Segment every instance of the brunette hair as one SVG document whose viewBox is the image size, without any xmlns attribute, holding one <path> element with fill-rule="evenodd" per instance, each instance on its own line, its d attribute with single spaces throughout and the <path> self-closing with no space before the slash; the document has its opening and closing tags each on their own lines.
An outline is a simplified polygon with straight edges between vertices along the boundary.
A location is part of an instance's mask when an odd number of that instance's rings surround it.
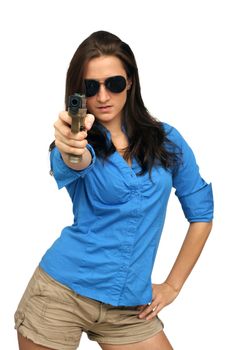
<svg viewBox="0 0 233 350">
<path fill-rule="evenodd" d="M 67 72 L 66 83 L 65 103 L 67 110 L 68 104 L 68 97 L 75 92 L 85 92 L 84 87 L 84 70 L 88 61 L 94 58 L 108 55 L 118 57 L 121 61 L 128 77 L 132 82 L 131 88 L 128 91 L 127 99 L 123 111 L 123 117 L 122 122 L 129 141 L 129 144 L 124 153 L 124 158 L 129 159 L 136 158 L 142 169 L 139 175 L 143 174 L 148 170 L 150 174 L 154 165 L 161 165 L 167 169 L 174 165 L 178 158 L 176 148 L 166 147 L 166 144 L 172 144 L 167 138 L 163 128 L 163 124 L 150 115 L 144 104 L 142 99 L 137 64 L 133 53 L 129 45 L 124 42 L 114 34 L 104 31 L 97 31 L 92 34 L 82 42 L 76 51 L 71 61 Z M 105 129 L 95 120 L 93 127 L 88 133 L 87 141 L 94 147 L 96 155 L 105 159 L 115 151 L 115 146 L 108 140 Z"/>
</svg>

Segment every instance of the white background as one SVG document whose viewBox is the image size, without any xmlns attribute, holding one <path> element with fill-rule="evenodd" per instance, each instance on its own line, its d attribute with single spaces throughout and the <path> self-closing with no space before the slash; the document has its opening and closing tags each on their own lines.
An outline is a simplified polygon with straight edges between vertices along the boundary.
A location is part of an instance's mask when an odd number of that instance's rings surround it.
<svg viewBox="0 0 233 350">
<path fill-rule="evenodd" d="M 159 314 L 165 324 L 165 332 L 176 350 L 233 349 L 232 334 L 232 229 L 231 225 L 232 209 L 232 128 L 230 124 L 232 116 L 233 68 L 232 37 L 233 27 L 231 1 L 223 0 L 169 0 L 154 1 L 90 0 L 84 1 L 64 0 L 16 1 L 8 0 L 0 4 L 1 61 L 0 68 L 1 100 L 1 149 L 1 186 L 0 273 L 1 279 L 0 296 L 0 329 L 1 349 L 17 350 L 16 334 L 13 324 L 13 315 L 21 296 L 32 273 L 45 251 L 59 234 L 63 226 L 72 222 L 70 201 L 65 190 L 58 191 L 54 181 L 49 175 L 48 146 L 53 139 L 53 124 L 63 107 L 66 70 L 73 54 L 79 44 L 92 32 L 101 29 L 113 32 L 130 45 L 135 54 L 138 64 L 144 101 L 150 112 L 161 120 L 176 126 L 188 141 L 195 153 L 204 178 L 213 184 L 215 199 L 215 221 L 214 228 L 200 259 L 176 301 Z M 153 274 L 153 281 L 162 282 L 171 267 L 188 227 L 177 200 L 172 193 L 168 209 L 167 219 Z M 79 349 L 98 349 L 98 344 L 89 341 L 84 334 Z"/>
</svg>

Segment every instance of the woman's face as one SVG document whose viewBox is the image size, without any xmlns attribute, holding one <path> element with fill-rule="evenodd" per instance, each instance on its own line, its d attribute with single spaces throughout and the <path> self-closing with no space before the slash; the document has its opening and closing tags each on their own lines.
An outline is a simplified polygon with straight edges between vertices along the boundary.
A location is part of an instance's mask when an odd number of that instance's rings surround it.
<svg viewBox="0 0 233 350">
<path fill-rule="evenodd" d="M 131 83 L 127 76 L 126 72 L 120 59 L 114 56 L 102 56 L 95 58 L 91 59 L 88 63 L 84 75 L 84 79 L 88 79 L 97 80 L 100 84 L 98 92 L 93 96 L 87 98 L 87 108 L 89 112 L 93 114 L 100 123 L 107 127 L 111 125 L 121 124 L 122 111 L 126 101 L 127 97 L 127 91 L 130 87 Z M 108 78 L 114 76 L 123 76 L 126 80 L 126 87 L 122 92 L 118 93 L 109 91 L 104 84 L 104 81 Z"/>
</svg>

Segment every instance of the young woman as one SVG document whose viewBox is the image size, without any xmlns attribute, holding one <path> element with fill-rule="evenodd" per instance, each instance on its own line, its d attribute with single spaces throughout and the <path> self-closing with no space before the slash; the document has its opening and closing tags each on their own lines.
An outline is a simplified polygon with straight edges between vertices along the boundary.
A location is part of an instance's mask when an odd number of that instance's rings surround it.
<svg viewBox="0 0 233 350">
<path fill-rule="evenodd" d="M 92 34 L 79 46 L 72 59 L 67 73 L 66 92 L 66 111 L 61 112 L 55 124 L 55 142 L 51 148 L 51 168 L 59 188 L 66 187 L 73 203 L 74 222 L 72 226 L 65 227 L 59 237 L 42 258 L 22 298 L 15 316 L 20 350 L 46 349 L 73 350 L 77 348 L 83 331 L 104 350 L 172 350 L 171 346 L 163 330 L 163 325 L 157 314 L 176 298 L 195 264 L 210 233 L 213 214 L 213 203 L 211 186 L 202 179 L 192 151 L 184 139 L 175 128 L 157 120 L 149 114 L 142 100 L 137 66 L 133 53 L 128 45 L 111 33 L 100 31 Z M 186 217 L 190 224 L 183 244 L 175 262 L 164 282 L 160 284 L 151 283 L 151 274 L 164 222 L 167 204 L 172 187 L 174 187 Z M 71 132 L 71 118 L 67 111 L 69 96 L 76 92 L 86 93 L 88 113 L 85 122 L 85 129 L 76 134 Z M 69 154 L 83 156 L 79 163 L 72 163 Z"/>
</svg>

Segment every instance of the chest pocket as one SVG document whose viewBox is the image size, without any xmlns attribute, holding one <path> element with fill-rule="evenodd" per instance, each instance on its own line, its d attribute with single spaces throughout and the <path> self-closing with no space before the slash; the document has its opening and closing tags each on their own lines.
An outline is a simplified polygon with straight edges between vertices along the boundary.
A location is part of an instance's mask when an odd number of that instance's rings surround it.
<svg viewBox="0 0 233 350">
<path fill-rule="evenodd" d="M 98 163 L 88 175 L 85 179 L 86 186 L 91 192 L 91 196 L 92 200 L 100 204 L 114 205 L 115 204 L 121 204 L 129 201 L 132 188 L 129 179 L 130 168 L 127 164 L 123 164 L 115 162 L 115 158 L 114 161 L 108 160 L 104 162 L 100 160 L 97 161 Z M 121 162 L 124 162 L 123 158 Z"/>
</svg>

